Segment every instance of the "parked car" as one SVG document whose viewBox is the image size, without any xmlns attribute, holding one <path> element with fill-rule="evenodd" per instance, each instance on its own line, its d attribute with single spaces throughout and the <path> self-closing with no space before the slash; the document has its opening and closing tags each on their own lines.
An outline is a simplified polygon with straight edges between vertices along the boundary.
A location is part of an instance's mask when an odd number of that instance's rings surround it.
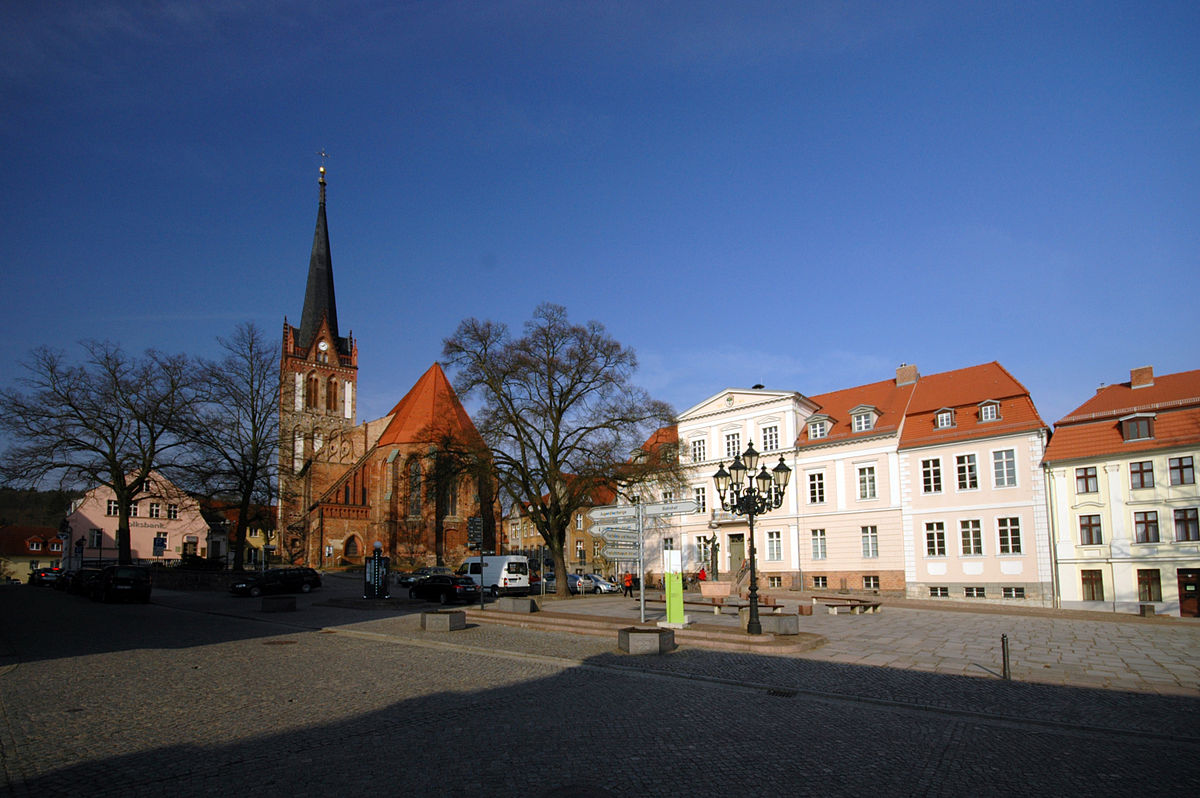
<svg viewBox="0 0 1200 798">
<path fill-rule="evenodd" d="M 411 573 L 402 573 L 397 576 L 397 584 L 401 587 L 410 587 L 429 576 L 437 574 L 442 575 L 453 575 L 452 569 L 442 566 L 428 566 L 419 568 Z"/>
<path fill-rule="evenodd" d="M 53 582 L 51 586 L 54 590 L 61 591 L 66 591 L 74 571 L 70 570 L 60 569 L 56 574 Z"/>
<path fill-rule="evenodd" d="M 81 568 L 71 572 L 70 580 L 66 588 L 69 593 L 81 595 L 90 595 L 92 582 L 99 577 L 103 569 L 95 568 Z"/>
<path fill-rule="evenodd" d="M 231 592 L 237 595 L 246 595 L 255 597 L 268 593 L 296 592 L 307 593 L 321 586 L 321 577 L 314 569 L 306 567 L 272 568 L 260 573 L 249 573 L 241 577 L 235 578 L 230 587 Z"/>
<path fill-rule="evenodd" d="M 150 601 L 152 585 L 151 569 L 145 566 L 123 565 L 106 566 L 90 583 L 91 599 L 106 602 L 121 600 L 134 600 L 146 603 Z"/>
<path fill-rule="evenodd" d="M 56 580 L 57 576 L 61 569 L 47 567 L 33 570 L 28 577 L 28 584 L 38 586 L 52 586 Z"/>
<path fill-rule="evenodd" d="M 583 593 L 595 592 L 594 583 L 586 576 L 572 573 L 567 575 L 568 592 L 573 595 Z M 546 594 L 555 593 L 557 588 L 555 575 L 549 572 L 544 579 Z"/>
<path fill-rule="evenodd" d="M 593 584 L 593 592 L 605 594 L 621 592 L 621 588 L 604 578 L 598 574 L 593 573 L 585 575 Z"/>
<path fill-rule="evenodd" d="M 443 605 L 457 601 L 469 602 L 473 600 L 479 600 L 481 593 L 480 588 L 470 576 L 459 576 L 452 574 L 433 574 L 412 585 L 409 589 L 409 597 L 413 599 L 423 599 L 427 601 L 437 601 Z"/>
</svg>

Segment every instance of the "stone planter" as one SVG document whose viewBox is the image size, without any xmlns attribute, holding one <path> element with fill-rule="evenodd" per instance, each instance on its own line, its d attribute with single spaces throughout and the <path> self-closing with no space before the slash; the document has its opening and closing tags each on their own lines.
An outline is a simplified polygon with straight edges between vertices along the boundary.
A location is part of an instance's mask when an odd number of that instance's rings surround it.
<svg viewBox="0 0 1200 798">
<path fill-rule="evenodd" d="M 675 648 L 674 633 L 673 629 L 648 629 L 633 627 L 629 627 L 618 630 L 618 644 L 621 651 L 631 654 L 661 654 L 669 652 Z"/>
<path fill-rule="evenodd" d="M 466 628 L 466 621 L 465 612 L 460 610 L 450 610 L 434 612 L 422 612 L 421 617 L 421 628 L 425 631 L 449 632 Z"/>
<path fill-rule="evenodd" d="M 701 594 L 703 598 L 723 598 L 728 597 L 731 593 L 732 583 L 724 581 L 704 581 L 699 583 Z"/>
</svg>

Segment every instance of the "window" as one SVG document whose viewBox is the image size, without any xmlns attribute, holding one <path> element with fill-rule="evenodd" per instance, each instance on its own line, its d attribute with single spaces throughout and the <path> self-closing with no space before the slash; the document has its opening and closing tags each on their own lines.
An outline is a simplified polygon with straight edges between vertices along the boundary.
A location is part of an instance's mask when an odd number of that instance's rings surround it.
<svg viewBox="0 0 1200 798">
<path fill-rule="evenodd" d="M 577 513 L 575 517 L 575 529 L 581 531 L 583 528 L 583 517 L 582 513 Z"/>
<path fill-rule="evenodd" d="M 409 465 L 408 508 L 408 516 L 417 516 L 421 515 L 422 507 L 422 499 L 421 495 L 422 479 L 420 461 L 414 458 Z"/>
<path fill-rule="evenodd" d="M 825 500 L 825 482 L 823 473 L 812 473 L 808 475 L 809 489 L 809 502 L 815 504 L 823 503 Z"/>
<path fill-rule="evenodd" d="M 828 587 L 827 576 L 812 576 L 812 584 L 814 589 L 825 589 Z"/>
<path fill-rule="evenodd" d="M 1082 599 L 1085 601 L 1104 601 L 1104 596 L 1102 574 L 1101 570 L 1081 570 Z"/>
<path fill-rule="evenodd" d="M 994 403 L 988 403 L 981 406 L 979 412 L 979 420 L 982 422 L 989 422 L 997 420 L 999 418 L 998 411 L 998 405 Z"/>
<path fill-rule="evenodd" d="M 779 446 L 779 434 L 777 426 L 769 426 L 763 428 L 762 433 L 763 448 L 764 452 L 769 452 L 778 450 Z"/>
<path fill-rule="evenodd" d="M 879 555 L 879 546 L 877 528 L 876 526 L 861 526 L 862 552 L 863 558 L 877 558 Z"/>
<path fill-rule="evenodd" d="M 63 547 L 62 541 L 56 540 L 50 542 L 48 547 L 50 552 L 61 552 Z"/>
<path fill-rule="evenodd" d="M 986 598 L 986 591 L 984 587 L 974 586 L 976 587 L 964 587 L 964 596 L 967 598 Z"/>
<path fill-rule="evenodd" d="M 149 517 L 155 519 L 160 518 L 160 503 L 156 502 L 149 502 Z"/>
<path fill-rule="evenodd" d="M 318 377 L 314 374 L 310 374 L 307 379 L 305 393 L 305 408 L 315 408 L 317 405 L 317 399 L 319 387 Z"/>
<path fill-rule="evenodd" d="M 1152 417 L 1146 416 L 1141 416 L 1133 418 L 1122 420 L 1122 435 L 1124 441 L 1144 440 L 1153 438 L 1153 421 Z"/>
<path fill-rule="evenodd" d="M 1175 541 L 1200 541 L 1200 511 L 1196 508 L 1184 508 L 1174 510 Z"/>
<path fill-rule="evenodd" d="M 576 559 L 581 562 L 585 561 L 585 549 L 583 540 L 575 540 L 575 549 Z"/>
<path fill-rule="evenodd" d="M 922 461 L 923 493 L 940 493 L 942 489 L 940 459 L 928 459 Z"/>
<path fill-rule="evenodd" d="M 1172 458 L 1169 461 L 1169 481 L 1170 485 L 1194 484 L 1195 482 L 1193 459 L 1190 455 L 1186 457 Z"/>
<path fill-rule="evenodd" d="M 113 499 L 108 499 L 106 506 L 106 516 L 116 516 L 119 512 L 118 502 Z"/>
<path fill-rule="evenodd" d="M 1154 486 L 1153 461 L 1139 461 L 1130 463 L 1130 471 L 1131 489 L 1151 488 Z"/>
<path fill-rule="evenodd" d="M 99 529 L 89 529 L 88 536 L 88 548 L 100 548 L 102 544 L 102 531 Z"/>
<path fill-rule="evenodd" d="M 809 424 L 809 439 L 818 439 L 826 437 L 828 428 L 824 421 L 817 421 Z"/>
<path fill-rule="evenodd" d="M 1084 515 L 1079 518 L 1080 530 L 1080 541 L 1081 545 L 1102 545 L 1103 539 L 1100 515 Z"/>
<path fill-rule="evenodd" d="M 693 488 L 694 494 L 694 500 L 697 506 L 696 513 L 702 513 L 707 511 L 706 506 L 706 490 L 704 486 Z"/>
<path fill-rule="evenodd" d="M 929 596 L 932 598 L 949 598 L 949 590 L 947 586 L 931 586 L 929 589 Z"/>
<path fill-rule="evenodd" d="M 880 584 L 878 575 L 865 575 L 863 578 L 863 590 L 878 590 Z"/>
<path fill-rule="evenodd" d="M 978 488 L 978 481 L 976 457 L 974 454 L 958 455 L 956 459 L 957 475 L 957 486 L 959 490 L 973 490 Z"/>
<path fill-rule="evenodd" d="M 981 521 L 977 520 L 962 520 L 960 524 L 960 533 L 962 544 L 962 556 L 983 556 Z"/>
<path fill-rule="evenodd" d="M 674 546 L 674 537 L 663 537 L 663 551 L 673 551 L 675 547 Z"/>
<path fill-rule="evenodd" d="M 1018 554 L 1022 553 L 1020 522 L 1018 517 L 997 518 L 999 542 L 999 554 Z"/>
<path fill-rule="evenodd" d="M 178 504 L 167 504 L 167 518 L 170 520 L 174 520 L 178 518 Z"/>
<path fill-rule="evenodd" d="M 593 559 L 597 559 L 601 557 L 601 548 L 604 541 L 601 539 L 597 538 L 593 540 Z"/>
<path fill-rule="evenodd" d="M 859 466 L 857 470 L 858 476 L 858 499 L 872 499 L 876 498 L 876 488 L 875 469 L 873 465 L 871 466 Z"/>
<path fill-rule="evenodd" d="M 28 542 L 28 550 L 33 552 L 37 552 L 42 550 L 42 542 L 35 540 Z"/>
<path fill-rule="evenodd" d="M 768 576 L 768 588 L 778 588 L 782 587 L 782 576 Z"/>
<path fill-rule="evenodd" d="M 1025 599 L 1025 587 L 1002 587 L 1002 597 L 1006 599 Z"/>
<path fill-rule="evenodd" d="M 1003 487 L 1013 487 L 1017 485 L 1015 458 L 1015 450 L 1011 449 L 997 451 L 993 453 L 994 486 L 998 488 Z"/>
<path fill-rule="evenodd" d="M 675 499 L 673 491 L 664 491 L 662 495 L 662 501 L 666 503 L 673 503 Z"/>
<path fill-rule="evenodd" d="M 767 534 L 767 561 L 782 561 L 781 531 L 769 531 Z"/>
<path fill-rule="evenodd" d="M 935 418 L 935 427 L 941 429 L 955 426 L 955 421 L 954 410 L 947 410 L 938 411 Z"/>
<path fill-rule="evenodd" d="M 1135 512 L 1134 516 L 1135 524 L 1135 541 L 1139 543 L 1159 543 L 1159 536 L 1157 511 L 1146 511 L 1144 512 Z"/>
<path fill-rule="evenodd" d="M 1076 490 L 1077 494 L 1098 492 L 1098 486 L 1097 471 L 1096 467 L 1076 468 Z"/>
<path fill-rule="evenodd" d="M 701 563 L 706 564 L 709 562 L 711 555 L 711 547 L 708 541 L 702 538 L 696 543 L 696 559 Z"/>
<path fill-rule="evenodd" d="M 814 560 L 822 560 L 827 558 L 827 546 L 826 533 L 825 529 L 814 529 L 811 531 L 812 545 L 812 555 Z"/>
<path fill-rule="evenodd" d="M 741 453 L 740 438 L 740 433 L 727 433 L 725 436 L 725 454 L 726 458 L 731 459 L 738 457 Z"/>
<path fill-rule="evenodd" d="M 873 422 L 874 418 L 872 413 L 860 413 L 853 415 L 853 419 L 852 428 L 855 433 L 867 431 L 873 429 Z"/>
<path fill-rule="evenodd" d="M 700 462 L 706 460 L 706 441 L 701 439 L 691 441 L 691 457 L 693 462 Z"/>
<path fill-rule="evenodd" d="M 459 487 L 457 478 L 452 478 L 448 487 L 446 501 L 446 511 L 448 516 L 458 516 L 458 499 Z M 366 489 L 364 485 L 362 491 L 361 504 L 366 505 Z"/>
<path fill-rule="evenodd" d="M 946 546 L 944 526 L 944 522 L 927 522 L 925 525 L 926 549 L 927 556 L 936 557 L 942 557 L 946 556 Z"/>
<path fill-rule="evenodd" d="M 1159 569 L 1139 569 L 1137 573 L 1139 601 L 1146 602 L 1162 602 L 1161 581 Z"/>
<path fill-rule="evenodd" d="M 138 517 L 138 510 L 139 506 L 138 502 L 130 502 L 129 514 L 131 518 Z"/>
</svg>

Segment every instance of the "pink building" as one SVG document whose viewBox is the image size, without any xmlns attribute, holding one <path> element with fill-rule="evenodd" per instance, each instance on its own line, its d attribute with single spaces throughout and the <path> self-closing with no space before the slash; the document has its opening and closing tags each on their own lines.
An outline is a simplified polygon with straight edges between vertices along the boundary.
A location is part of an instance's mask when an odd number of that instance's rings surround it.
<svg viewBox="0 0 1200 798">
<path fill-rule="evenodd" d="M 209 529 L 195 500 L 155 471 L 131 508 L 130 527 L 132 558 L 145 561 L 179 559 L 185 555 L 208 556 Z M 79 567 L 83 561 L 117 560 L 116 532 L 118 525 L 117 504 L 112 489 L 99 487 L 91 490 L 75 504 L 66 520 L 71 530 L 69 546 L 63 557 L 65 567 Z"/>
</svg>

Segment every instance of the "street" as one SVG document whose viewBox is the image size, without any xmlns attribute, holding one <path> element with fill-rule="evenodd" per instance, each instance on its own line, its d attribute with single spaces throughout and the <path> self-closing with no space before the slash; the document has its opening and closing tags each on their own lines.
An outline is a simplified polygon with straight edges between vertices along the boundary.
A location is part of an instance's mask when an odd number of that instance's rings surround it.
<svg viewBox="0 0 1200 798">
<path fill-rule="evenodd" d="M 0 739 L 5 795 L 29 795 L 388 795 L 603 796 L 725 794 L 865 795 L 1072 794 L 1118 795 L 1146 789 L 1193 790 L 1200 786 L 1200 737 L 1194 728 L 1200 699 L 1014 682 L 819 661 L 684 649 L 662 657 L 634 658 L 616 652 L 616 641 L 481 625 L 458 633 L 421 633 L 417 625 L 420 603 L 403 612 L 370 612 L 327 606 L 329 598 L 357 591 L 354 579 L 331 577 L 293 613 L 260 614 L 257 601 L 218 594 L 157 593 L 150 605 L 106 605 L 47 589 L 17 586 L 0 589 Z"/>
</svg>

